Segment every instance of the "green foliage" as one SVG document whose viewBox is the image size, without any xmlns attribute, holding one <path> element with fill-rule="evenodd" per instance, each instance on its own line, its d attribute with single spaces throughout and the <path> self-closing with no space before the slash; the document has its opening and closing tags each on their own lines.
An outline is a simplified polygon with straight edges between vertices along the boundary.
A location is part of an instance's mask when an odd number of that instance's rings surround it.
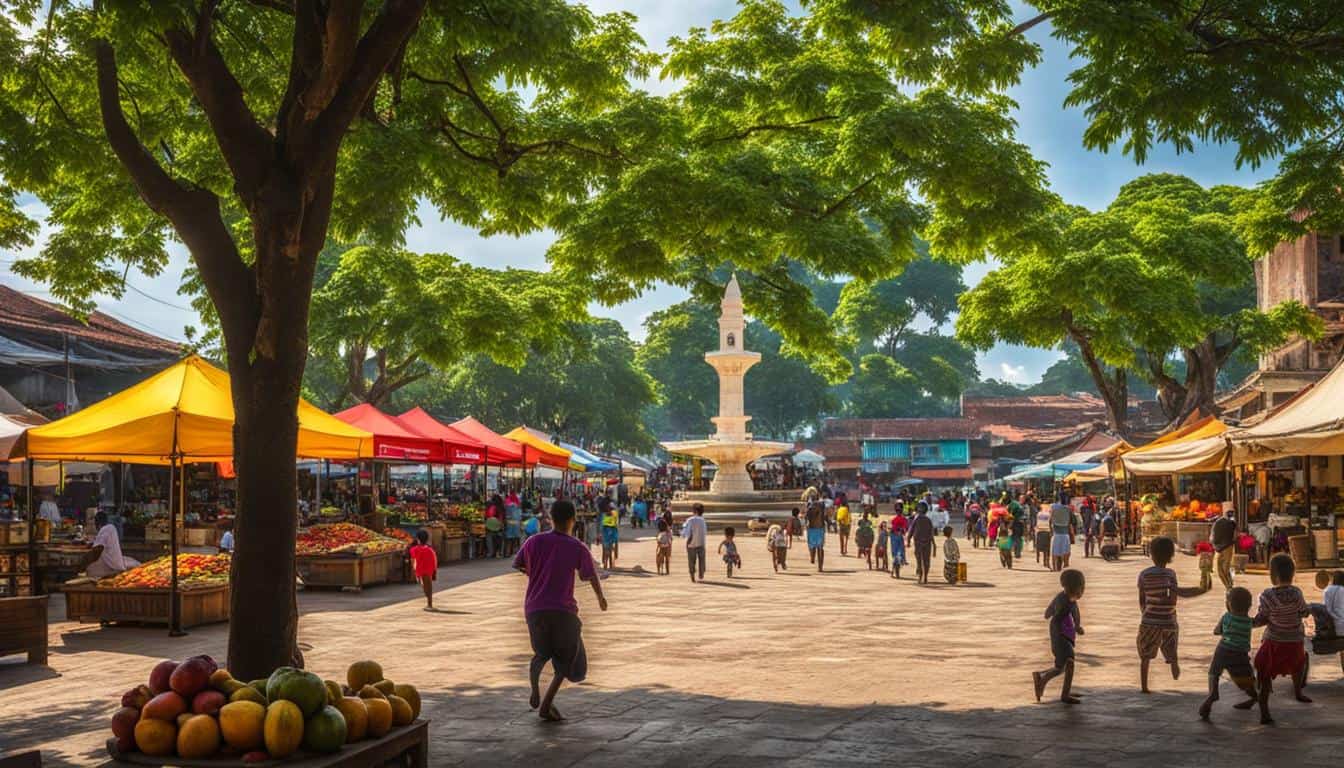
<svg viewBox="0 0 1344 768">
<path fill-rule="evenodd" d="M 714 430 L 710 417 L 717 414 L 718 380 L 714 371 L 704 360 L 705 352 L 718 347 L 717 315 L 712 305 L 692 300 L 655 312 L 644 322 L 648 333 L 636 356 L 640 367 L 658 384 L 659 403 L 644 414 L 647 422 L 658 435 L 672 437 L 709 434 Z M 797 357 L 787 354 L 780 335 L 754 320 L 746 328 L 745 348 L 762 353 L 762 359 L 746 375 L 744 397 L 747 410 L 754 417 L 750 426 L 756 435 L 786 439 L 837 407 L 825 377 Z"/>
<path fill-rule="evenodd" d="M 648 450 L 654 443 L 639 414 L 655 400 L 654 382 L 635 364 L 635 349 L 618 322 L 602 318 L 564 324 L 573 343 L 530 351 L 520 368 L 509 367 L 480 354 L 467 357 L 443 372 L 407 388 L 392 398 L 399 408 L 420 405 L 440 414 L 469 414 L 504 430 L 523 423 L 569 440 L 589 444 L 596 441 L 611 449 Z"/>
<path fill-rule="evenodd" d="M 1159 386 L 1168 386 L 1165 364 L 1170 354 L 1214 340 L 1224 347 L 1244 344 L 1256 351 L 1282 342 L 1296 333 L 1310 335 L 1319 332 L 1299 308 L 1288 305 L 1262 315 L 1247 300 L 1254 276 L 1232 214 L 1247 202 L 1246 192 L 1228 188 L 1204 189 L 1184 177 L 1161 174 L 1142 177 L 1124 186 L 1111 206 L 1097 213 L 1062 208 L 1057 215 L 1064 251 L 1041 250 L 1010 258 L 962 297 L 957 335 L 979 349 L 1000 341 L 1051 349 L 1068 339 L 1076 343 L 1098 389 L 1112 406 L 1113 427 L 1123 423 L 1124 391 L 1097 374 L 1107 368 L 1137 372 Z"/>
<path fill-rule="evenodd" d="M 849 416 L 855 418 L 888 418 L 918 415 L 925 415 L 920 406 L 923 400 L 921 385 L 916 376 L 886 355 L 870 354 L 862 357 L 853 381 L 849 400 L 846 410 Z"/>
<path fill-rule="evenodd" d="M 331 363 L 320 362 L 309 382 L 310 390 L 320 388 L 320 381 L 337 385 L 330 395 L 319 400 L 335 410 L 352 399 L 381 405 L 398 388 L 429 373 L 429 364 L 446 367 L 471 354 L 482 354 L 505 366 L 520 368 L 535 347 L 551 348 L 560 342 L 580 342 L 568 337 L 564 320 L 579 321 L 586 317 L 583 287 L 548 274 L 516 269 L 494 270 L 471 266 L 444 254 L 415 254 L 396 248 L 357 246 L 339 252 L 330 250 L 319 262 L 319 282 L 310 311 L 310 360 L 339 359 L 345 375 L 333 377 Z"/>
<path fill-rule="evenodd" d="M 1253 256 L 1268 252 L 1276 243 L 1310 231 L 1335 232 L 1344 230 L 1344 200 L 1338 193 L 1344 179 L 1344 145 L 1340 133 L 1341 85 L 1344 81 L 1344 17 L 1335 3 L 1312 0 L 1227 0 L 1215 3 L 1174 3 L 1167 0 L 1034 0 L 1033 5 L 1049 13 L 1056 35 L 1074 45 L 1074 57 L 1083 64 L 1069 76 L 1074 87 L 1065 103 L 1084 106 L 1090 122 L 1084 137 L 1085 146 L 1104 149 L 1119 143 L 1141 163 L 1154 143 L 1168 143 L 1185 152 L 1193 149 L 1195 140 L 1236 144 L 1239 164 L 1255 165 L 1281 155 L 1278 177 L 1264 185 L 1265 196 L 1243 222 L 1242 235 Z"/>
<path fill-rule="evenodd" d="M 957 307 L 957 296 L 965 290 L 959 266 L 929 258 L 926 244 L 917 241 L 916 246 L 922 257 L 912 262 L 896 277 L 878 281 L 853 280 L 844 285 L 833 317 L 839 328 L 848 335 L 855 346 L 871 344 L 894 358 L 904 334 L 921 314 L 937 325 L 945 323 Z"/>
</svg>

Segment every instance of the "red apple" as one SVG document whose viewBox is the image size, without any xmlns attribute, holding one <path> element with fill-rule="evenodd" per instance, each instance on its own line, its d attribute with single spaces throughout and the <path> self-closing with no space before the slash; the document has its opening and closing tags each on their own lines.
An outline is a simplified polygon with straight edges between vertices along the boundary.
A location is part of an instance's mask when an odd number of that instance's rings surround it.
<svg viewBox="0 0 1344 768">
<path fill-rule="evenodd" d="M 157 664 L 151 672 L 150 677 L 148 682 L 148 686 L 152 693 L 157 695 L 170 690 L 170 678 L 178 666 L 178 662 L 166 660 Z"/>
<path fill-rule="evenodd" d="M 130 707 L 122 707 L 112 716 L 111 727 L 114 736 L 120 741 L 127 740 L 134 745 L 134 729 L 140 718 L 140 710 Z"/>
<path fill-rule="evenodd" d="M 199 657 L 194 657 L 183 662 L 172 672 L 169 683 L 172 690 L 186 699 L 190 699 L 208 686 L 210 676 L 214 671 L 206 661 Z"/>
<path fill-rule="evenodd" d="M 141 717 L 172 722 L 181 714 L 187 711 L 187 701 L 180 695 L 172 691 L 167 691 L 156 696 L 147 703 L 141 710 Z"/>
</svg>

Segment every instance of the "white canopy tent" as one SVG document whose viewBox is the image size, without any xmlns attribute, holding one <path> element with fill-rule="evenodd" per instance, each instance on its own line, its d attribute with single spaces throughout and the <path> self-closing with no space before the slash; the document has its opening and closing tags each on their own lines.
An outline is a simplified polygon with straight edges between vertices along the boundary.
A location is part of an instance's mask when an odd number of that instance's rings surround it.
<svg viewBox="0 0 1344 768">
<path fill-rule="evenodd" d="M 1255 426 L 1228 432 L 1233 464 L 1241 464 L 1269 461 L 1291 456 L 1344 454 L 1344 362 L 1340 362 L 1331 372 Z"/>
</svg>

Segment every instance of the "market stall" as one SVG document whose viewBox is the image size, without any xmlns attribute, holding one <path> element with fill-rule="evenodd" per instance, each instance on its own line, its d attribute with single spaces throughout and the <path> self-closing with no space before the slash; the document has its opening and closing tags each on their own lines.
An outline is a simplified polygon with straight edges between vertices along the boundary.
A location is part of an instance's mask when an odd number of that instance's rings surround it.
<svg viewBox="0 0 1344 768">
<path fill-rule="evenodd" d="M 1344 535 L 1344 441 L 1344 364 L 1340 364 L 1315 384 L 1276 409 L 1257 425 L 1228 432 L 1229 462 L 1237 468 L 1237 477 L 1243 492 L 1248 526 L 1265 525 L 1269 530 L 1272 546 L 1280 535 L 1299 565 L 1334 566 L 1340 561 L 1340 547 Z"/>
<path fill-rule="evenodd" d="M 543 432 L 524 426 L 518 426 L 503 436 L 520 444 L 523 450 L 522 464 L 527 468 L 538 464 L 556 469 L 583 471 L 582 465 L 571 462 L 572 452 L 552 443 Z"/>
<path fill-rule="evenodd" d="M 63 586 L 67 619 L 78 622 L 124 622 L 142 624 L 172 625 L 174 621 L 182 628 L 225 621 L 229 618 L 230 596 L 229 571 L 231 558 L 226 554 L 177 554 L 175 564 L 167 557 L 162 557 L 103 579 L 75 578 Z"/>
<path fill-rule="evenodd" d="M 1227 461 L 1226 424 L 1213 417 L 1206 417 L 1165 435 L 1154 442 L 1120 455 L 1120 462 L 1132 493 L 1138 498 L 1137 509 L 1140 529 L 1145 541 L 1157 536 L 1166 536 L 1174 539 L 1181 548 L 1191 548 L 1200 541 L 1208 541 L 1212 521 L 1223 513 L 1224 505 L 1230 503 L 1226 480 Z"/>
<path fill-rule="evenodd" d="M 364 527 L 348 523 L 314 525 L 300 531 L 296 543 L 296 561 L 298 573 L 305 586 L 336 587 L 358 591 L 367 586 L 403 582 L 403 562 L 410 543 L 401 537 L 382 535 Z"/>
<path fill-rule="evenodd" d="M 187 485 L 182 475 L 192 464 L 232 461 L 234 423 L 230 382 L 226 373 L 197 356 L 192 356 L 125 390 L 58 421 L 27 430 L 11 448 L 10 460 L 23 459 L 31 469 L 35 461 L 126 463 L 166 467 L 169 473 L 162 489 L 164 519 L 153 522 L 166 528 L 170 557 L 166 559 L 168 596 L 168 623 L 173 634 L 182 631 L 182 607 L 179 599 L 181 580 L 178 565 L 179 530 L 184 524 Z M 372 457 L 373 435 L 342 422 L 301 400 L 298 406 L 298 457 L 348 460 Z"/>
</svg>

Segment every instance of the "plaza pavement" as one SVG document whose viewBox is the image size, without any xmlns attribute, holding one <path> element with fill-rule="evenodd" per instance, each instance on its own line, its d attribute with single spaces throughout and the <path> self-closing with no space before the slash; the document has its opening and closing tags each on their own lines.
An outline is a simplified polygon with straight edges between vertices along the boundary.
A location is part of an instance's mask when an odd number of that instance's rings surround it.
<svg viewBox="0 0 1344 768">
<path fill-rule="evenodd" d="M 772 575 L 762 538 L 740 538 L 744 570 L 729 582 L 713 555 L 707 583 L 690 584 L 683 550 L 675 546 L 672 576 L 653 576 L 653 543 L 631 540 L 627 530 L 618 570 L 605 581 L 611 611 L 601 614 L 586 586 L 579 595 L 591 665 L 588 683 L 564 689 L 556 703 L 570 722 L 544 724 L 527 708 L 526 663 L 530 653 L 520 605 L 524 580 L 502 561 L 473 562 L 442 568 L 436 602 L 444 612 L 424 613 L 416 585 L 381 586 L 358 594 L 302 592 L 300 634 L 310 670 L 340 679 L 349 660 L 374 657 L 391 679 L 418 685 L 431 726 L 431 764 L 474 766 L 822 766 L 859 765 L 952 766 L 1171 766 L 1336 764 L 1344 753 L 1344 685 L 1338 660 L 1314 656 L 1309 705 L 1293 703 L 1282 679 L 1271 702 L 1278 725 L 1262 728 L 1254 714 L 1230 709 L 1238 697 L 1228 682 L 1211 724 L 1196 718 L 1215 638 L 1209 633 L 1223 610 L 1220 590 L 1181 603 L 1183 677 L 1173 682 L 1164 665 L 1154 664 L 1154 694 L 1138 693 L 1134 638 L 1138 615 L 1135 578 L 1147 561 L 1133 551 L 1120 564 L 1074 558 L 1087 577 L 1076 689 L 1085 698 L 1081 706 L 1033 702 L 1030 672 L 1050 663 L 1043 609 L 1058 588 L 1056 578 L 1028 559 L 1012 572 L 999 569 L 995 554 L 961 544 L 971 583 L 917 587 L 908 576 L 897 582 L 839 554 L 835 536 L 828 537 L 829 572 L 817 575 L 801 545 L 793 550 L 788 574 Z M 163 630 L 65 623 L 61 599 L 52 603 L 51 669 L 24 666 L 19 656 L 0 661 L 0 751 L 40 747 L 47 765 L 98 765 L 110 715 L 121 692 L 140 682 L 157 659 L 207 652 L 222 658 L 227 626 L 199 627 L 182 639 L 169 639 Z M 1194 557 L 1179 556 L 1176 566 L 1186 586 L 1199 580 Z M 1260 575 L 1237 579 L 1255 592 L 1267 584 Z M 1298 578 L 1310 601 L 1321 595 L 1307 578 Z"/>
</svg>

